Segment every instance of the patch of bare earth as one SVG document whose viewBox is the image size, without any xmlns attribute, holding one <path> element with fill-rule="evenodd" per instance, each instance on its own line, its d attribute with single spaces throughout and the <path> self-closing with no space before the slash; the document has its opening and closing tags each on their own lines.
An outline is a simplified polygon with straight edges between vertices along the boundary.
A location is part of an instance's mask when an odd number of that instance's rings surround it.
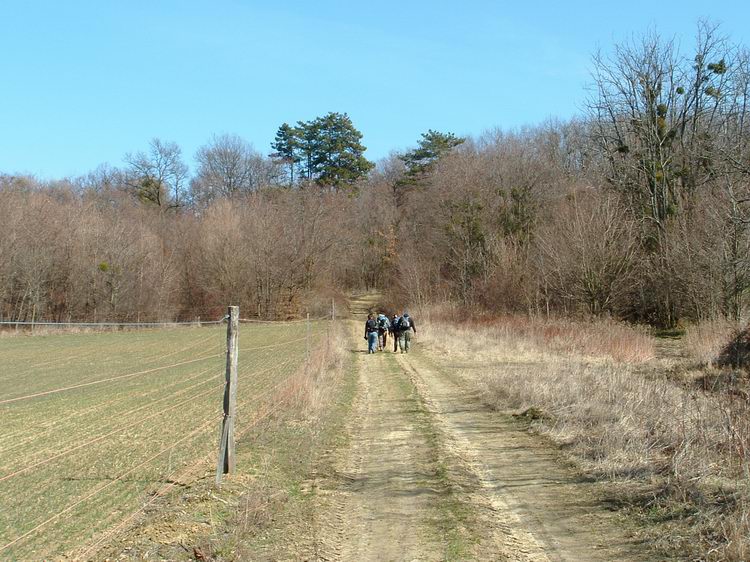
<svg viewBox="0 0 750 562">
<path fill-rule="evenodd" d="M 485 406 L 471 381 L 447 374 L 436 368 L 418 352 L 398 357 L 399 361 L 410 374 L 441 430 L 446 448 L 463 461 L 480 485 L 474 496 L 476 505 L 490 505 L 496 514 L 486 523 L 508 537 L 520 536 L 520 542 L 508 541 L 511 549 L 510 559 L 593 561 L 628 560 L 649 560 L 653 558 L 635 536 L 626 530 L 617 514 L 607 508 L 597 484 L 584 478 L 563 460 L 557 449 L 544 439 L 527 431 L 524 424 L 509 414 L 497 412 Z M 527 551 L 520 550 L 530 544 L 536 547 Z"/>
<path fill-rule="evenodd" d="M 372 356 L 359 352 L 360 384 L 352 417 L 347 424 L 348 446 L 333 452 L 329 472 L 315 479 L 314 526 L 315 560 L 548 560 L 595 561 L 652 559 L 601 500 L 596 485 L 582 478 L 570 467 L 565 465 L 556 449 L 543 438 L 529 433 L 517 420 L 487 408 L 472 389 L 477 387 L 469 381 L 453 378 L 434 366 L 420 351 L 404 355 L 385 352 Z"/>
<path fill-rule="evenodd" d="M 352 560 L 443 560 L 446 547 L 431 521 L 438 514 L 441 495 L 445 493 L 436 473 L 435 458 L 429 438 L 422 429 L 413 393 L 404 374 L 394 367 L 393 359 L 381 353 L 372 357 L 362 353 L 359 359 L 360 385 L 352 417 L 348 423 L 349 447 L 334 454 L 331 474 L 317 481 L 318 497 L 317 554 L 321 559 Z"/>
</svg>

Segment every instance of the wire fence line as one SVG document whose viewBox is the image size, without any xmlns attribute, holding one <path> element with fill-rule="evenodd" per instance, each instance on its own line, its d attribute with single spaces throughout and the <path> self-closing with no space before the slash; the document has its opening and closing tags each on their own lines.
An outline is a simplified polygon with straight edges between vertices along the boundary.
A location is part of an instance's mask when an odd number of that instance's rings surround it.
<svg viewBox="0 0 750 562">
<path fill-rule="evenodd" d="M 176 321 L 154 322 L 62 322 L 40 321 L 0 321 L 0 326 L 7 326 L 60 327 L 58 328 L 69 327 L 106 328 L 111 327 L 134 328 L 161 328 L 175 326 L 192 326 L 215 325 L 221 324 L 226 321 L 226 317 L 218 320 L 208 321 L 197 319 L 193 321 Z"/>
<path fill-rule="evenodd" d="M 216 390 L 220 386 L 218 384 L 204 391 L 191 396 L 187 399 L 150 415 L 143 417 L 132 423 L 126 424 L 104 434 L 79 444 L 45 459 L 0 477 L 0 482 L 4 481 L 44 465 L 61 458 L 75 451 L 94 444 L 105 439 L 110 436 L 141 424 L 149 420 L 165 414 L 183 406 L 193 400 Z M 211 380 L 198 383 L 190 387 L 191 389 L 205 384 Z M 174 399 L 170 395 L 161 400 Z M 130 413 L 137 413 L 137 409 Z M 154 404 L 149 404 L 146 406 L 151 406 Z"/>
<path fill-rule="evenodd" d="M 220 418 L 220 389 L 223 385 L 225 335 L 219 328 L 227 319 L 200 323 L 201 331 L 150 330 L 147 338 L 137 330 L 78 334 L 75 347 L 63 332 L 40 340 L 39 348 L 13 337 L 0 340 L 0 422 L 8 431 L 0 439 L 0 552 L 15 559 L 39 548 L 54 549 L 55 533 L 70 544 L 81 544 L 101 530 L 107 531 L 92 548 L 110 536 L 112 513 L 69 537 L 70 523 L 105 505 L 118 483 L 129 486 L 115 489 L 131 503 L 146 490 L 133 496 L 134 481 L 159 482 L 172 475 L 193 472 L 196 456 L 202 466 L 215 455 L 216 424 Z M 298 321 L 260 321 L 243 318 L 241 360 L 238 371 L 241 377 L 240 414 L 244 420 L 236 433 L 237 439 L 282 406 L 300 387 L 293 379 L 304 369 L 312 342 L 325 336 L 321 321 L 329 317 Z M 122 326 L 150 328 L 174 328 L 176 323 L 98 323 L 103 327 Z M 174 487 L 169 482 L 158 489 L 133 516 Z M 95 352 L 85 346 L 87 334 L 106 347 Z M 32 384 L 47 386 L 20 396 L 11 395 Z M 157 476 L 142 476 L 132 481 L 127 477 L 147 469 Z M 59 327 L 89 326 L 93 323 L 53 323 Z M 161 333 L 168 334 L 166 348 L 159 352 Z M 10 519 L 13 508 L 24 514 L 24 519 Z M 162 443 L 157 452 L 149 454 L 149 443 Z M 106 466 L 123 468 L 109 477 Z M 119 366 L 127 364 L 136 369 L 117 372 Z M 95 380 L 85 380 L 93 370 L 100 373 Z M 68 396 L 63 400 L 43 400 L 51 396 Z M 132 519 L 115 522 L 118 530 Z M 60 496 L 62 488 L 72 488 L 68 496 Z M 198 325 L 194 322 L 177 323 L 179 327 Z M 77 470 L 95 464 L 78 477 Z M 26 505 L 47 507 L 36 512 Z M 211 363 L 196 371 L 195 366 L 203 362 Z M 85 503 L 92 503 L 83 513 L 79 508 Z M 277 349 L 288 348 L 280 359 Z M 101 483 L 92 487 L 87 484 L 100 479 Z M 40 349 L 49 343 L 50 353 Z M 63 551 L 53 550 L 50 555 L 60 555 Z M 178 467 L 173 471 L 173 454 Z M 0 326 L 17 324 L 5 321 Z M 38 426 L 42 431 L 27 431 Z M 64 482 L 79 482 L 72 487 Z"/>
<path fill-rule="evenodd" d="M 105 484 L 99 486 L 92 492 L 82 498 L 71 504 L 63 510 L 50 517 L 20 536 L 0 547 L 0 552 L 3 552 L 13 545 L 52 522 L 58 519 L 82 503 L 101 493 L 138 469 L 167 452 L 173 449 L 198 433 L 212 423 L 216 423 L 219 418 L 214 415 L 208 422 L 200 426 L 192 432 L 140 463 L 127 470 Z"/>
<path fill-rule="evenodd" d="M 189 475 L 213 461 L 214 452 L 212 451 L 191 466 L 187 467 L 179 477 L 176 476 L 179 468 L 169 475 L 167 483 L 154 493 L 151 498 L 114 527 L 106 531 L 103 536 L 89 546 L 80 554 L 81 558 L 85 559 L 106 541 L 110 540 L 120 532 L 132 521 L 156 501 L 167 494 L 178 485 L 177 480 L 182 481 Z M 255 415 L 251 420 L 237 435 L 238 440 L 263 421 L 279 410 L 281 406 L 288 401 L 292 393 L 288 390 L 272 404 L 268 405 Z M 269 389 L 255 399 L 267 396 L 295 377 L 298 373 L 293 373 Z"/>
<path fill-rule="evenodd" d="M 31 399 L 85 387 L 143 375 L 152 373 L 211 359 L 222 356 L 220 353 L 185 361 L 173 364 L 121 375 L 104 379 L 92 381 L 32 394 L 3 400 L 0 400 L 0 405 L 3 405 L 19 401 Z"/>
<path fill-rule="evenodd" d="M 210 379 L 204 380 L 188 387 L 176 391 L 161 398 L 162 399 L 152 400 L 136 409 L 129 413 L 136 413 L 165 401 L 172 400 L 176 397 L 188 391 L 213 381 L 215 382 L 218 380 L 215 376 Z M 20 434 L 8 435 L 9 439 L 13 440 L 15 444 L 10 447 L 2 447 L 2 452 L 5 457 L 16 448 L 22 447 L 31 442 L 45 436 L 51 429 L 46 427 L 43 432 L 38 432 L 27 437 L 27 440 L 20 439 Z M 211 368 L 199 372 L 185 379 L 183 382 L 190 382 L 211 372 Z M 69 420 L 72 417 L 84 415 L 89 410 L 87 409 L 81 412 L 74 412 L 54 422 L 59 423 Z M 111 400 L 103 404 L 98 404 L 92 408 L 98 408 L 105 407 L 112 404 Z M 7 477 L 0 477 L 1 482 Z M 127 411 L 124 415 L 128 415 Z M 123 398 L 118 399 L 123 401 Z"/>
</svg>

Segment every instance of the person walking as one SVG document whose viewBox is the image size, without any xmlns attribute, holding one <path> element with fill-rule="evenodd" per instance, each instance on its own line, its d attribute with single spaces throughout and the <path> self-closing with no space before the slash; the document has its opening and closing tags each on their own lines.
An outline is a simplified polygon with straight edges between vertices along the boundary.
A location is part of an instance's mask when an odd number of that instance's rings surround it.
<svg viewBox="0 0 750 562">
<path fill-rule="evenodd" d="M 394 353 L 398 352 L 399 338 L 398 323 L 399 325 L 400 318 L 396 313 L 391 320 L 390 325 L 390 329 L 391 335 L 393 339 L 394 345 Z"/>
<path fill-rule="evenodd" d="M 384 351 L 387 343 L 388 332 L 390 328 L 390 322 L 388 318 L 385 314 L 381 313 L 377 317 L 378 333 L 378 351 Z"/>
<path fill-rule="evenodd" d="M 412 329 L 416 335 L 416 328 L 414 320 L 410 316 L 407 311 L 405 311 L 399 321 L 399 336 L 398 340 L 401 353 L 407 353 L 410 351 L 412 335 L 411 333 Z"/>
<path fill-rule="evenodd" d="M 377 346 L 378 342 L 378 330 L 377 323 L 375 319 L 373 314 L 368 314 L 368 318 L 365 324 L 365 333 L 364 338 L 368 344 L 368 354 L 376 353 Z"/>
</svg>

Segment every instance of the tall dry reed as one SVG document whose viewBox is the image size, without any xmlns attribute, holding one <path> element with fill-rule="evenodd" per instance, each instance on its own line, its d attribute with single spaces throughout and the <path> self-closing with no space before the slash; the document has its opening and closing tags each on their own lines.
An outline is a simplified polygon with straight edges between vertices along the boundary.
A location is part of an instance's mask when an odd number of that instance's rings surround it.
<svg viewBox="0 0 750 562">
<path fill-rule="evenodd" d="M 697 548 L 700 555 L 712 560 L 744 560 L 750 546 L 747 523 L 750 501 L 750 406 L 741 398 L 706 392 L 671 382 L 666 376 L 658 377 L 646 363 L 655 355 L 655 341 L 644 331 L 606 320 L 587 324 L 573 321 L 544 321 L 514 317 L 460 324 L 430 323 L 423 332 L 429 343 L 445 356 L 465 366 L 464 375 L 481 388 L 487 401 L 497 409 L 533 412 L 535 428 L 567 447 L 586 471 L 606 479 L 626 479 L 655 484 L 654 500 L 668 510 L 679 504 L 694 514 L 692 531 L 701 541 L 684 541 L 680 547 Z"/>
</svg>

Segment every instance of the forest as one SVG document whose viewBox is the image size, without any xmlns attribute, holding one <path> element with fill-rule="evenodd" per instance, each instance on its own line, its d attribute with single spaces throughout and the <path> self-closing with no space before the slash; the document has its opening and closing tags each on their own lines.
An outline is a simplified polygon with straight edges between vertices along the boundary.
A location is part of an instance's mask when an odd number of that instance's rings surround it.
<svg viewBox="0 0 750 562">
<path fill-rule="evenodd" d="M 750 274 L 750 53 L 710 24 L 701 23 L 691 47 L 681 47 L 655 33 L 647 33 L 592 57 L 591 84 L 585 110 L 570 120 L 553 120 L 516 130 L 497 128 L 471 138 L 436 130 L 425 131 L 412 147 L 372 163 L 365 157 L 364 137 L 346 113 L 332 112 L 311 120 L 280 124 L 276 137 L 261 151 L 232 133 L 213 136 L 194 156 L 192 172 L 178 143 L 153 138 L 145 149 L 126 154 L 120 167 L 105 164 L 80 177 L 43 180 L 28 175 L 0 174 L 0 319 L 23 321 L 164 321 L 219 317 L 228 304 L 238 304 L 247 316 L 281 320 L 329 306 L 331 299 L 354 288 L 379 288 L 393 304 L 425 305 L 452 301 L 470 313 L 522 313 L 534 315 L 605 316 L 667 328 L 712 318 L 741 319 L 746 308 Z"/>
</svg>

